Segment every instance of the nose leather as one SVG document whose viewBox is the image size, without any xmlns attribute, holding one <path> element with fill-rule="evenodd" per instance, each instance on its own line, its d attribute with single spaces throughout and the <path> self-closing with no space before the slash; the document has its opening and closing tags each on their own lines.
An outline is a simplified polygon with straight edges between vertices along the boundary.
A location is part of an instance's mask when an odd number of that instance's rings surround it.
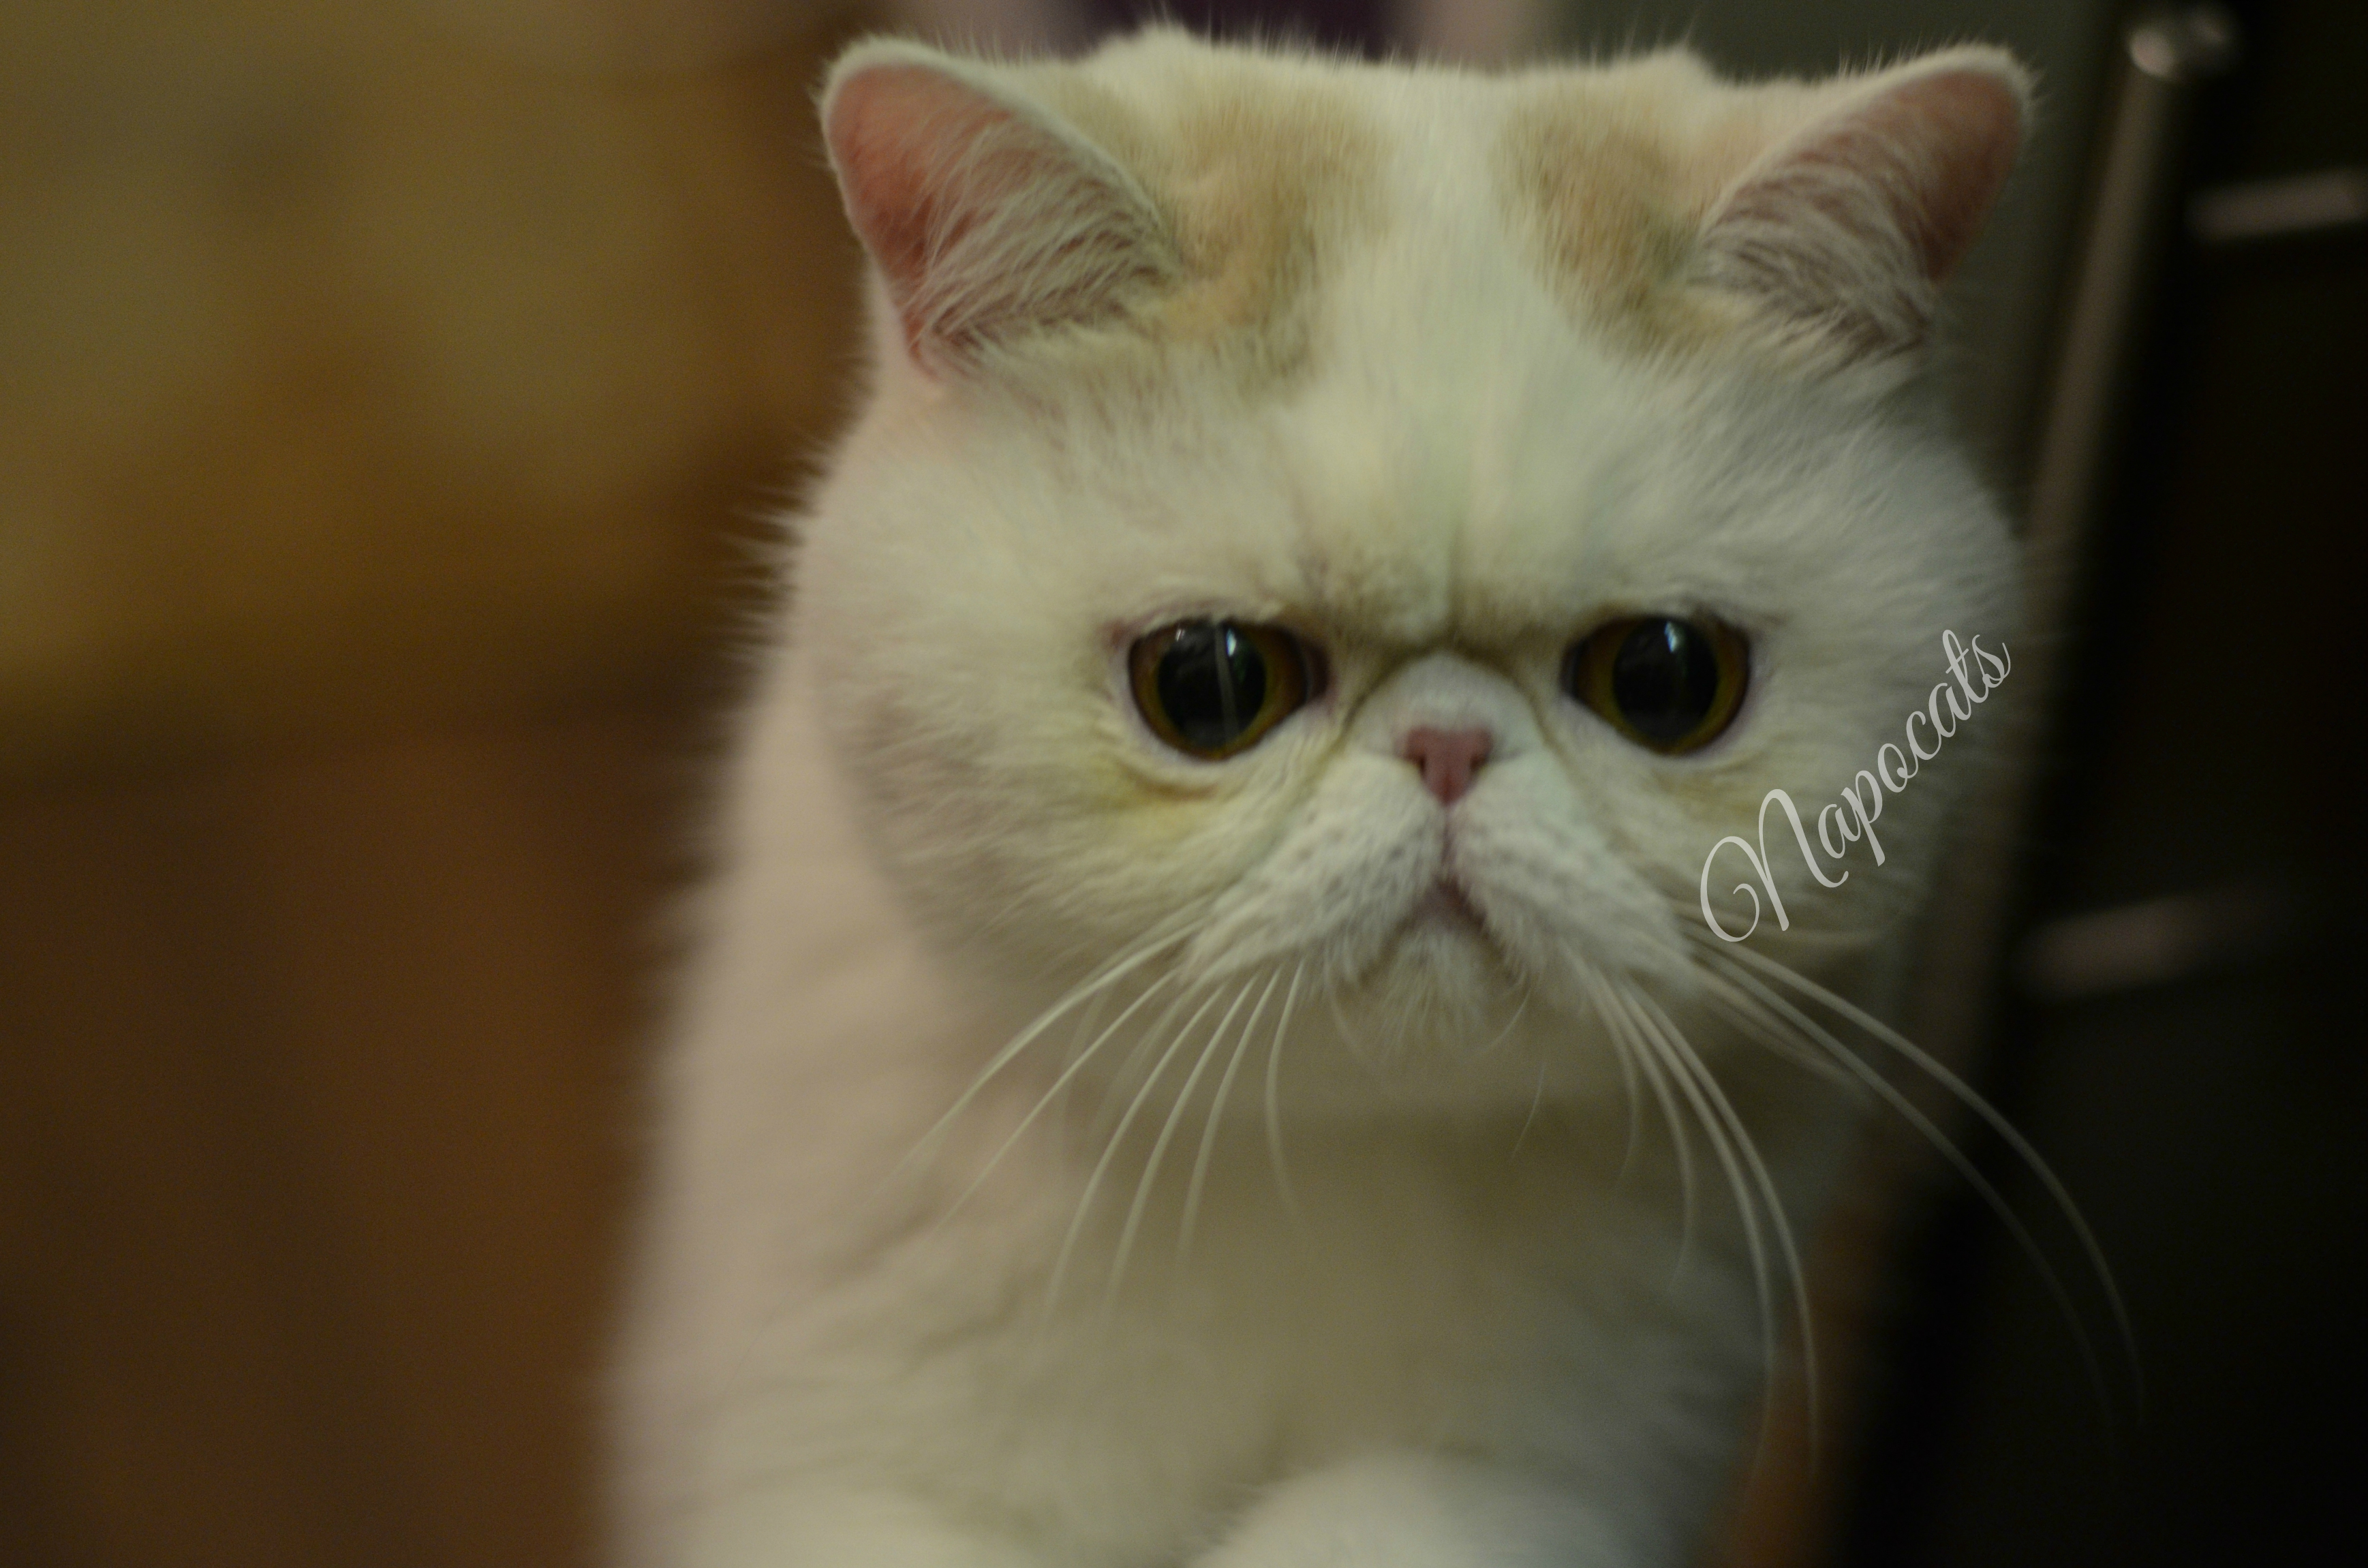
<svg viewBox="0 0 2368 1568">
<path fill-rule="evenodd" d="M 1399 755 L 1420 771 L 1425 786 L 1442 804 L 1452 805 L 1467 792 L 1477 771 L 1486 763 L 1494 748 L 1494 736 L 1486 729 L 1418 726 L 1407 730 L 1399 742 Z"/>
</svg>

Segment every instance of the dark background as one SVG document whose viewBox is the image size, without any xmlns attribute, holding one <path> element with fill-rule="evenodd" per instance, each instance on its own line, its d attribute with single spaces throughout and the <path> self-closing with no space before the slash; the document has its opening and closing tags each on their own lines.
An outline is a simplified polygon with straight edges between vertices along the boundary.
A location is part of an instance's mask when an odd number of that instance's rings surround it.
<svg viewBox="0 0 2368 1568">
<path fill-rule="evenodd" d="M 2109 1431 L 2058 1314 L 1996 1226 L 1963 1201 L 1938 1215 L 1915 1247 L 1923 1301 L 1902 1332 L 1889 1408 L 1870 1448 L 1846 1560 L 1863 1565 L 2349 1561 L 2356 1558 L 2368 1231 L 2368 1076 L 2359 997 L 2361 563 L 2368 507 L 2368 229 L 2207 245 L 2186 219 L 2194 195 L 2277 176 L 2368 165 L 2368 7 L 2323 0 L 2236 5 L 2244 51 L 2233 72 L 2202 91 L 2161 245 L 2165 272 L 2145 327 L 2071 635 L 2069 681 L 2043 763 L 2044 806 L 2026 842 L 2014 928 L 2177 897 L 2226 916 L 2221 936 L 2149 981 L 2067 996 L 2009 964 L 1988 1056 L 1987 1088 L 2055 1164 L 2086 1209 L 2126 1291 L 2148 1386 L 2143 1416 L 2124 1405 Z M 2044 1196 L 1990 1151 L 2017 1207 L 2040 1209 Z"/>
</svg>

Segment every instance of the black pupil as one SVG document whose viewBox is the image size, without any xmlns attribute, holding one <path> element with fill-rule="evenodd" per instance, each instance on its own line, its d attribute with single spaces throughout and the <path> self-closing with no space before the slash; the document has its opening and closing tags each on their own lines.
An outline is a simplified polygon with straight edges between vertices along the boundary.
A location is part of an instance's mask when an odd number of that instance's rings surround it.
<svg viewBox="0 0 2368 1568">
<path fill-rule="evenodd" d="M 1710 714 L 1718 696 L 1720 678 L 1715 651 L 1709 638 L 1684 621 L 1649 619 L 1630 631 L 1612 658 L 1611 690 L 1622 716 L 1638 733 L 1656 743 L 1673 744 L 1685 738 Z"/>
<path fill-rule="evenodd" d="M 1199 751 L 1218 751 L 1231 744 L 1247 730 L 1264 706 L 1269 676 L 1263 654 L 1229 622 L 1201 622 L 1180 629 L 1158 663 L 1156 676 L 1158 699 L 1167 717 L 1188 745 Z"/>
</svg>

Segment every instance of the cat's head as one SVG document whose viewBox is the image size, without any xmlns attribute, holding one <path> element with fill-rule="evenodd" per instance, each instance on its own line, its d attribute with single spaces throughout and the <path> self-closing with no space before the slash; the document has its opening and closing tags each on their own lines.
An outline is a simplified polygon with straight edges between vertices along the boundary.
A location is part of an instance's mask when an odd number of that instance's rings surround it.
<svg viewBox="0 0 2368 1568">
<path fill-rule="evenodd" d="M 2006 526 L 1918 392 L 1938 288 L 1969 246 L 2012 161 L 2028 104 L 2025 74 L 2001 52 L 1970 47 L 1824 84 L 1722 85 L 1688 54 L 1493 76 L 1220 49 L 1159 31 L 1067 64 L 989 65 L 898 42 L 860 45 L 837 65 L 822 112 L 850 217 L 872 260 L 876 358 L 871 401 L 805 526 L 797 614 L 839 759 L 899 889 L 945 952 L 1043 1000 L 1112 960 L 1242 1000 L 1288 988 L 1351 1056 L 1452 1076 L 1508 1036 L 1577 1039 L 1621 996 L 1686 997 L 1702 967 L 1694 899 L 1704 856 L 1782 786 L 1808 810 L 1836 796 L 1941 678 L 1940 635 L 2005 631 L 2016 564 Z M 1882 869 L 1860 847 L 1838 890 L 1812 887 L 1780 819 L 1769 846 L 1793 925 L 1752 938 L 1804 963 L 1880 939 L 1919 896 L 1948 802 L 1973 769 L 1951 758 L 1888 801 Z"/>
</svg>

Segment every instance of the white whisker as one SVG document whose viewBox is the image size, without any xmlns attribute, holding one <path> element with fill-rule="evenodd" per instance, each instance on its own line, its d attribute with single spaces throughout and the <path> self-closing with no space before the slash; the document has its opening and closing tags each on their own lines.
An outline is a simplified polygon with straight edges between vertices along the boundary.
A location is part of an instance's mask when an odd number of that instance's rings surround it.
<svg viewBox="0 0 2368 1568">
<path fill-rule="evenodd" d="M 891 1174 L 891 1180 L 902 1179 L 915 1166 L 931 1159 L 948 1130 L 994 1078 L 1076 1005 L 1100 994 L 1189 935 L 1189 928 L 1155 931 L 1067 992 L 996 1053 L 952 1105 L 905 1156 Z"/>
<path fill-rule="evenodd" d="M 944 1224 L 969 1201 L 1038 1117 L 1050 1107 L 1109 1040 L 1140 1008 L 1178 979 L 1172 972 L 1158 977 L 1097 1036 L 1093 1042 L 1069 1062 L 954 1201 L 937 1220 L 932 1229 Z M 1163 1018 L 1173 1016 L 1175 1005 Z"/>
<path fill-rule="evenodd" d="M 1743 1031 L 1751 1041 L 1768 1051 L 1771 1055 L 1847 1093 L 1861 1106 L 1868 1101 L 1868 1091 L 1857 1076 L 1836 1064 L 1827 1053 L 1815 1048 L 1813 1044 L 1776 1028 L 1773 1018 L 1756 1018 L 1722 1009 L 1722 1016 Z"/>
<path fill-rule="evenodd" d="M 1214 1092 L 1190 1180 L 1179 1231 L 1178 1259 L 1179 1266 L 1189 1256 L 1202 1192 L 1224 1107 L 1258 1022 L 1282 977 L 1279 969 L 1270 974 L 1248 1018 L 1244 1022 L 1224 1071 Z"/>
<path fill-rule="evenodd" d="M 1816 1022 L 1750 975 L 1736 971 L 1731 979 L 1705 972 L 1703 978 L 1715 993 L 1725 993 L 1729 1008 L 1748 1008 L 1757 1002 L 1823 1045 L 1833 1057 L 1858 1074 L 1862 1083 L 1932 1147 L 1984 1201 L 2041 1278 L 2043 1285 L 2072 1331 L 2087 1376 L 2110 1412 L 2110 1403 L 2093 1345 L 2065 1285 L 2029 1229 L 1994 1185 L 1911 1098 Z"/>
<path fill-rule="evenodd" d="M 1666 1037 L 1635 998 L 1614 992 L 1615 997 L 1628 1007 L 1630 1017 L 1676 1084 L 1698 1119 L 1727 1179 L 1744 1232 L 1760 1313 L 1763 1363 L 1768 1377 L 1773 1380 L 1775 1346 L 1772 1295 L 1765 1247 L 1755 1206 L 1744 1184 L 1742 1172 L 1725 1129 L 1713 1114 L 1702 1092 L 1678 1052 L 1675 1043 Z"/>
<path fill-rule="evenodd" d="M 1732 962 L 1744 962 L 1834 1011 L 1894 1051 L 1940 1085 L 1989 1126 L 2042 1184 L 2073 1232 L 2108 1301 L 2127 1359 L 2135 1397 L 2141 1413 L 2144 1405 L 2144 1381 L 2126 1305 L 2100 1245 L 2067 1188 L 2034 1147 L 1997 1108 L 1929 1052 L 1845 998 L 1762 954 L 1738 949 L 1725 955 Z M 2094 1354 L 2082 1332 L 2082 1346 L 2102 1392 L 2101 1372 L 2093 1366 Z M 2064 1294 L 2059 1279 L 2055 1285 L 2059 1297 Z"/>
<path fill-rule="evenodd" d="M 1800 1323 L 1811 1464 L 1815 1465 L 1820 1432 L 1818 1366 L 1805 1271 L 1778 1190 L 1748 1130 L 1707 1064 L 1667 1012 L 1641 992 L 1632 998 L 1634 1005 L 1649 1012 L 1670 1046 L 1673 1058 L 1691 1073 L 1726 1126 L 1758 1188 L 1789 1276 L 1793 1302 Z M 1763 1440 L 1773 1414 L 1772 1398 L 1763 1411 Z M 1738 1204 L 1748 1213 L 1742 1191 L 1737 1190 Z M 1775 1373 L 1770 1341 L 1770 1378 Z"/>
<path fill-rule="evenodd" d="M 1255 982 L 1254 978 L 1243 980 L 1226 1011 L 1222 1015 L 1178 1091 L 1146 1160 L 1115 1250 L 1106 1293 L 1106 1305 L 1113 1310 L 1139 1227 L 1165 1154 L 1201 1078 L 1245 1003 Z"/>
<path fill-rule="evenodd" d="M 1219 998 L 1213 990 L 1178 1029 L 1133 1098 L 1109 1139 L 1080 1195 L 1076 1210 L 1058 1254 L 1047 1289 L 1046 1308 L 1048 1312 L 1057 1302 L 1076 1245 L 1089 1217 L 1095 1197 L 1133 1122 L 1178 1050 Z"/>
<path fill-rule="evenodd" d="M 1662 1113 L 1679 1165 L 1681 1197 L 1681 1224 L 1679 1244 L 1672 1270 L 1672 1282 L 1681 1274 L 1690 1255 L 1696 1210 L 1696 1179 L 1691 1142 L 1668 1085 L 1650 1048 L 1611 993 L 1608 982 L 1591 968 L 1583 966 L 1579 971 L 1596 1012 L 1616 1037 L 1622 1039 L 1645 1077 Z"/>
<path fill-rule="evenodd" d="M 1516 1161 L 1530 1131 L 1537 1118 L 1543 1100 L 1547 1074 L 1548 1062 L 1544 1053 L 1541 1051 L 1536 1085 L 1527 1112 L 1508 1156 L 1508 1165 Z"/>
<path fill-rule="evenodd" d="M 1204 978 L 1178 994 L 1166 1012 L 1140 1035 L 1106 1078 L 1087 1130 L 1088 1139 L 1098 1142 L 1108 1136 L 1117 1114 L 1141 1070 L 1156 1056 L 1170 1024 L 1198 993 L 1196 986 L 1201 983 L 1212 983 Z"/>
<path fill-rule="evenodd" d="M 1270 1160 L 1281 1202 L 1296 1223 L 1302 1215 L 1283 1156 L 1279 1103 L 1279 1079 L 1281 1050 L 1306 971 L 1307 960 L 1302 959 L 1296 966 L 1271 1040 L 1267 1065 L 1264 1099 L 1265 1125 Z"/>
<path fill-rule="evenodd" d="M 1635 1062 L 1626 1040 L 1616 1031 L 1611 1034 L 1615 1055 L 1622 1073 L 1626 1119 L 1626 1130 L 1622 1161 L 1613 1184 L 1615 1191 L 1624 1189 L 1635 1153 L 1641 1127 L 1642 1107 Z"/>
<path fill-rule="evenodd" d="M 1473 1053 L 1475 1060 L 1484 1059 L 1492 1054 L 1509 1039 L 1526 1013 L 1535 988 L 1534 980 L 1525 978 L 1517 1006 L 1506 1023 L 1487 1043 Z"/>
</svg>

